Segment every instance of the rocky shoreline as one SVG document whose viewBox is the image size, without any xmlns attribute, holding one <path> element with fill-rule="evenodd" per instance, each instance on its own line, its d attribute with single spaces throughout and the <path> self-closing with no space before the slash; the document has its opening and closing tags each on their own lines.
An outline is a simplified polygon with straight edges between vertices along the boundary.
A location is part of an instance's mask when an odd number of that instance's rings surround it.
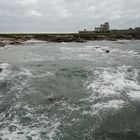
<svg viewBox="0 0 140 140">
<path fill-rule="evenodd" d="M 57 43 L 66 42 L 72 42 L 83 43 L 88 41 L 103 40 L 114 41 L 127 39 L 127 40 L 131 40 L 140 39 L 140 34 L 80 34 L 76 33 L 74 34 L 1 34 L 0 37 L 0 47 L 4 47 L 6 45 L 18 45 L 23 43 L 29 40 L 37 40 L 49 42 L 59 42 Z"/>
</svg>

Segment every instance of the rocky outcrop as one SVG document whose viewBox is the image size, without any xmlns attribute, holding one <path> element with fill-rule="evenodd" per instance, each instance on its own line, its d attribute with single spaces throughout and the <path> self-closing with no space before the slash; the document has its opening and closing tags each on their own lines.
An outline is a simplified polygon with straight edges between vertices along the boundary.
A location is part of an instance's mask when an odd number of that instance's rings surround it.
<svg viewBox="0 0 140 140">
<path fill-rule="evenodd" d="M 11 44 L 9 45 L 18 45 L 23 44 L 21 42 L 17 41 L 13 41 L 9 43 Z"/>
<path fill-rule="evenodd" d="M 25 41 L 25 39 L 19 39 L 12 37 L 14 38 L 10 37 L 0 37 L 0 47 L 4 47 L 6 45 L 18 45 L 23 44 L 21 43 Z"/>
<path fill-rule="evenodd" d="M 2 42 L 0 42 L 0 47 L 4 47 L 6 44 Z"/>
<path fill-rule="evenodd" d="M 122 39 L 131 40 L 133 39 L 133 36 L 131 35 L 123 34 L 119 34 L 119 36 L 118 34 L 116 38 L 118 39 Z"/>
<path fill-rule="evenodd" d="M 139 41 L 140 37 L 140 34 L 133 34 L 133 39 L 138 39 Z"/>
<path fill-rule="evenodd" d="M 80 38 L 76 38 L 75 41 L 76 42 L 81 43 L 88 42 L 84 39 L 79 37 Z"/>
<path fill-rule="evenodd" d="M 86 42 L 86 40 L 82 38 L 78 37 L 74 37 L 73 35 L 58 35 L 50 37 L 47 41 L 54 42 L 77 42 L 82 43 Z"/>
<path fill-rule="evenodd" d="M 117 39 L 115 38 L 108 38 L 105 40 L 112 41 L 117 41 Z"/>
<path fill-rule="evenodd" d="M 56 35 L 56 36 L 49 38 L 51 39 L 47 41 L 56 42 L 72 42 L 73 40 L 73 36 L 71 35 Z"/>
</svg>

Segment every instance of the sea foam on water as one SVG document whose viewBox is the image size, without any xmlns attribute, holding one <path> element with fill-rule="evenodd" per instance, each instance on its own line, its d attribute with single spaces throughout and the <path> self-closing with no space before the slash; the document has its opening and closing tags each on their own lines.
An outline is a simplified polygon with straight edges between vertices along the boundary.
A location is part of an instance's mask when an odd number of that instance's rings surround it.
<svg viewBox="0 0 140 140">
<path fill-rule="evenodd" d="M 11 72 L 11 68 L 10 64 L 6 63 L 2 63 L 1 62 L 0 67 L 2 70 L 0 74 L 0 81 L 2 81 L 7 77 L 8 77 Z"/>
<path fill-rule="evenodd" d="M 113 68 L 95 68 L 91 70 L 92 72 L 92 77 L 91 75 L 86 83 L 87 88 L 89 91 L 90 95 L 86 100 L 92 104 L 90 108 L 92 109 L 88 112 L 84 111 L 84 114 L 88 114 L 93 115 L 98 113 L 107 109 L 115 109 L 115 110 L 123 108 L 124 105 L 128 103 L 129 98 L 132 98 L 132 100 L 135 98 L 140 99 L 140 85 L 138 81 L 137 80 L 138 73 L 136 69 L 134 67 L 126 66 L 121 66 L 123 67 Z"/>
</svg>

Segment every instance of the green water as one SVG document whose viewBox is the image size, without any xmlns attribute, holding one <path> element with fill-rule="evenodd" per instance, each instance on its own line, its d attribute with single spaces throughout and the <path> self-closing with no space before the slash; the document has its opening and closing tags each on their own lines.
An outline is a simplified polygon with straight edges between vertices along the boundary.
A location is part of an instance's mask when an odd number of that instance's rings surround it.
<svg viewBox="0 0 140 140">
<path fill-rule="evenodd" d="M 117 42 L 101 41 L 82 43 L 48 43 L 42 42 L 26 43 L 22 45 L 12 46 L 6 46 L 6 48 L 0 48 L 0 66 L 3 70 L 0 74 L 0 138 L 3 140 L 139 140 L 140 138 L 140 41 L 119 41 Z M 106 50 L 110 50 L 110 53 L 106 53 Z"/>
</svg>

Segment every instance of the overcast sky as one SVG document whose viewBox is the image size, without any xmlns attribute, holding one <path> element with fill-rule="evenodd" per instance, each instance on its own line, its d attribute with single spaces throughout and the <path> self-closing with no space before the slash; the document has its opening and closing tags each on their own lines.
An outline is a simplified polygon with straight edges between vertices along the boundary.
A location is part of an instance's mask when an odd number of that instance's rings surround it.
<svg viewBox="0 0 140 140">
<path fill-rule="evenodd" d="M 85 28 L 90 30 L 102 23 L 106 21 L 110 22 L 111 28 L 127 28 L 131 27 L 140 26 L 140 0 L 0 0 L 0 32 L 77 32 L 77 31 Z"/>
</svg>

